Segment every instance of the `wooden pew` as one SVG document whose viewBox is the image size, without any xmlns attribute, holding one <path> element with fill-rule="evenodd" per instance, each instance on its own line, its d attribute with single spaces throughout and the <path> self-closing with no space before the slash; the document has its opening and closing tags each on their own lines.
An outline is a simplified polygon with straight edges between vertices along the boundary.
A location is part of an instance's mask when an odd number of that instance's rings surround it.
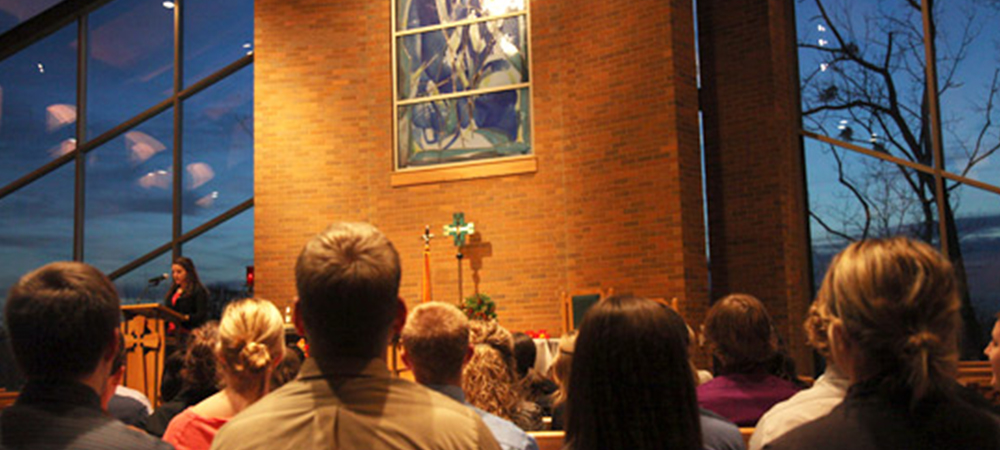
<svg viewBox="0 0 1000 450">
<path fill-rule="evenodd" d="M 528 434 L 536 439 L 539 450 L 562 450 L 565 435 L 563 431 L 538 431 L 536 432 L 528 432 Z"/>
<path fill-rule="evenodd" d="M 755 428 L 753 427 L 740 427 L 739 429 L 744 441 L 745 445 L 749 448 L 749 442 L 754 432 Z"/>
</svg>

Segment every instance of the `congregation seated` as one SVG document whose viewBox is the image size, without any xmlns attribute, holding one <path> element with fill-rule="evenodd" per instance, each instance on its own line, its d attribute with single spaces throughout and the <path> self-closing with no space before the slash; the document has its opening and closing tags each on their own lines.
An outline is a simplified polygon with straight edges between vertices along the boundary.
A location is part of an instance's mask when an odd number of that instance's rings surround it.
<svg viewBox="0 0 1000 450">
<path fill-rule="evenodd" d="M 445 395 L 469 407 L 479 415 L 490 429 L 503 450 L 538 450 L 535 440 L 510 421 L 476 407 L 466 401 L 462 386 L 463 368 L 472 358 L 473 352 L 469 337 L 469 321 L 463 313 L 453 305 L 437 302 L 418 305 L 410 314 L 402 331 L 403 361 L 412 370 L 417 382 Z"/>
<path fill-rule="evenodd" d="M 154 436 L 162 437 L 172 419 L 183 410 L 198 403 L 219 391 L 215 349 L 219 339 L 218 330 L 218 322 L 210 321 L 192 331 L 185 347 L 178 357 L 181 367 L 176 375 L 178 382 L 177 393 L 169 400 L 165 402 L 155 409 L 146 424 L 146 431 Z"/>
<path fill-rule="evenodd" d="M 567 425 L 564 444 L 569 450 L 659 448 L 696 449 L 711 441 L 720 445 L 707 448 L 743 449 L 743 441 L 737 428 L 721 419 L 709 418 L 707 427 L 698 407 L 693 373 L 688 359 L 686 340 L 687 331 L 683 321 L 675 312 L 652 301 L 635 297 L 615 296 L 597 303 L 588 310 L 583 319 L 576 341 L 573 368 L 570 377 L 567 404 Z M 717 439 L 703 439 L 703 433 L 720 433 Z"/>
<path fill-rule="evenodd" d="M 297 347 L 293 345 L 286 345 L 284 355 L 281 361 L 271 374 L 270 387 L 272 390 L 280 387 L 292 380 L 297 376 L 302 364 L 304 357 L 301 350 Z"/>
<path fill-rule="evenodd" d="M 212 448 L 232 450 L 245 449 L 299 449 L 322 448 L 367 449 L 499 449 L 498 444 L 477 413 L 452 399 L 410 381 L 392 377 L 387 367 L 386 349 L 392 337 L 402 330 L 407 308 L 399 296 L 401 273 L 399 255 L 391 242 L 373 226 L 360 223 L 336 223 L 306 243 L 296 262 L 295 278 L 298 297 L 293 308 L 293 321 L 297 330 L 309 342 L 309 355 L 296 378 L 245 409 L 218 431 Z"/>
<path fill-rule="evenodd" d="M 249 298 L 230 302 L 225 308 L 218 329 L 218 341 L 215 351 L 218 371 L 221 375 L 224 388 L 200 402 L 184 410 L 171 420 L 163 436 L 163 440 L 174 445 L 177 450 L 207 450 L 211 445 L 217 431 L 233 417 L 260 399 L 270 391 L 270 379 L 273 369 L 281 362 L 284 355 L 284 331 L 282 317 L 277 308 L 269 301 L 255 298 Z"/>
<path fill-rule="evenodd" d="M 32 449 L 170 449 L 169 445 L 140 431 L 131 429 L 102 411 L 102 399 L 111 387 L 109 382 L 120 345 L 120 301 L 114 286 L 106 276 L 92 266 L 77 262 L 58 262 L 46 265 L 23 276 L 9 291 L 5 308 L 5 317 L 12 351 L 19 367 L 28 380 L 15 403 L 0 413 L 0 447 L 9 450 Z"/>
<path fill-rule="evenodd" d="M 958 333 L 961 325 L 958 283 L 949 260 L 927 244 L 905 238 L 856 241 L 835 257 L 824 278 L 818 296 L 828 302 L 831 319 L 828 332 L 832 356 L 851 383 L 844 401 L 825 416 L 789 431 L 764 448 L 778 450 L 810 448 L 819 450 L 848 448 L 861 450 L 876 449 L 1000 449 L 1000 418 L 962 398 L 953 377 L 956 370 Z"/>
<path fill-rule="evenodd" d="M 721 365 L 717 368 L 715 378 L 697 387 L 699 404 L 704 408 L 719 414 L 742 427 L 752 427 L 763 414 L 774 405 L 790 397 L 801 388 L 789 379 L 774 375 L 784 368 L 785 364 L 779 360 L 778 341 L 772 321 L 763 304 L 753 296 L 742 294 L 733 294 L 720 299 L 708 311 L 705 324 L 705 333 L 713 353 Z"/>
<path fill-rule="evenodd" d="M 538 430 L 542 428 L 542 416 L 540 408 L 535 404 L 523 401 L 516 378 L 513 350 L 513 340 L 510 332 L 494 321 L 472 320 L 470 324 L 470 340 L 473 350 L 470 360 L 463 369 L 462 386 L 469 403 L 490 413 L 515 423 L 524 430 Z"/>
<path fill-rule="evenodd" d="M 803 324 L 809 345 L 826 360 L 826 370 L 809 388 L 797 393 L 787 400 L 777 404 L 765 413 L 758 422 L 749 443 L 750 450 L 758 450 L 787 432 L 801 425 L 826 415 L 842 402 L 847 393 L 850 381 L 837 366 L 830 353 L 828 334 L 828 327 L 831 319 L 828 298 L 819 296 L 811 305 Z"/>
</svg>

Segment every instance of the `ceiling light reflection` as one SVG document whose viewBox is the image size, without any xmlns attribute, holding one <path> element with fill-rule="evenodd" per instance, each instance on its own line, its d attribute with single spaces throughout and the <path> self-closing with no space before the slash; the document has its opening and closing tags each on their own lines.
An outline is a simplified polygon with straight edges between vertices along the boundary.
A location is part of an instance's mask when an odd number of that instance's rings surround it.
<svg viewBox="0 0 1000 450">
<path fill-rule="evenodd" d="M 77 142 L 75 138 L 69 138 L 64 140 L 57 145 L 51 148 L 47 151 L 51 158 L 55 159 L 70 153 L 76 149 Z"/>
<path fill-rule="evenodd" d="M 138 131 L 130 131 L 125 134 L 126 148 L 129 155 L 129 160 L 135 165 L 140 164 L 148 160 L 166 148 L 161 142 L 145 133 Z"/>
<path fill-rule="evenodd" d="M 215 200 L 219 197 L 218 191 L 213 191 L 213 192 L 199 199 L 195 202 L 197 206 L 204 208 L 208 208 L 214 205 Z"/>
<path fill-rule="evenodd" d="M 167 0 L 162 2 L 162 4 L 164 8 L 168 9 L 172 9 L 176 6 L 174 2 L 169 0 Z"/>
<path fill-rule="evenodd" d="M 167 170 L 159 170 L 155 172 L 150 172 L 138 179 L 138 185 L 146 189 L 154 188 L 167 189 L 171 186 L 172 178 Z"/>
<path fill-rule="evenodd" d="M 186 168 L 191 180 L 190 183 L 190 189 L 195 189 L 203 185 L 215 177 L 214 170 L 206 163 L 200 162 L 189 164 Z"/>
<path fill-rule="evenodd" d="M 77 117 L 77 110 L 75 105 L 63 104 L 54 104 L 46 107 L 46 129 L 50 132 L 58 129 L 75 122 Z"/>
</svg>

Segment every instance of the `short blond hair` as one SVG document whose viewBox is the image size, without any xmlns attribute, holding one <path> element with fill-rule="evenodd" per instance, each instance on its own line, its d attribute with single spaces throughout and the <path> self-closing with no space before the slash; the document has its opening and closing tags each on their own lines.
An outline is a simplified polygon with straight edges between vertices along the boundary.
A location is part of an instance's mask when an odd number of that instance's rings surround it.
<svg viewBox="0 0 1000 450">
<path fill-rule="evenodd" d="M 246 298 L 234 301 L 225 308 L 219 326 L 219 340 L 217 351 L 221 369 L 227 386 L 242 394 L 252 396 L 262 396 L 266 393 L 267 381 L 274 362 L 283 358 L 285 349 L 283 320 L 279 310 L 269 301 L 256 298 Z"/>
<path fill-rule="evenodd" d="M 430 302 L 419 305 L 410 312 L 401 334 L 402 343 L 417 380 L 426 384 L 444 384 L 456 378 L 460 378 L 465 357 L 470 345 L 469 340 L 469 322 L 466 316 L 454 305 L 438 302 Z"/>
<path fill-rule="evenodd" d="M 853 243 L 835 257 L 823 280 L 819 295 L 827 300 L 835 321 L 841 322 L 847 334 L 860 350 L 862 371 L 869 374 L 889 374 L 883 381 L 889 385 L 910 390 L 915 401 L 948 385 L 957 369 L 958 348 L 957 341 L 960 324 L 958 284 L 951 263 L 935 249 L 924 243 L 903 237 L 866 240 Z"/>
</svg>

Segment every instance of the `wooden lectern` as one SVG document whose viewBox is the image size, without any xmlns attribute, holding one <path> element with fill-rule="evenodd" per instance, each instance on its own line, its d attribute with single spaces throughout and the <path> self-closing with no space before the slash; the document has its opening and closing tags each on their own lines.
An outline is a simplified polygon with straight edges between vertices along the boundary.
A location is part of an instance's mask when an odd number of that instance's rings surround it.
<svg viewBox="0 0 1000 450">
<path fill-rule="evenodd" d="M 121 307 L 125 319 L 121 326 L 126 351 L 124 385 L 144 393 L 155 407 L 161 404 L 159 394 L 163 371 L 166 348 L 166 323 L 171 322 L 180 324 L 186 317 L 160 304 L 151 304 L 125 305 Z"/>
</svg>

